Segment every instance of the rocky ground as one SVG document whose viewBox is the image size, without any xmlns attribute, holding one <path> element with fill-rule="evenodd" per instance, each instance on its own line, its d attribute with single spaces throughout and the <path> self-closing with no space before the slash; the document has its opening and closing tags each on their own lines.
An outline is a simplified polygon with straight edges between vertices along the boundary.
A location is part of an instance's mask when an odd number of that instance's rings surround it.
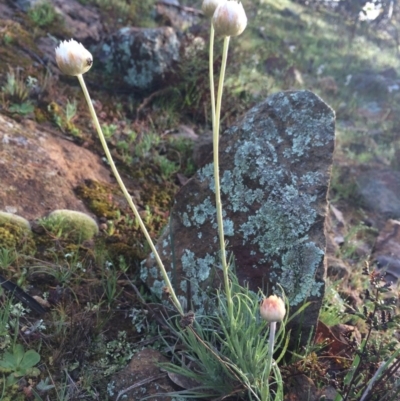
<svg viewBox="0 0 400 401">
<path fill-rule="evenodd" d="M 18 225 L 0 216 L 0 273 L 35 298 L 47 312 L 43 315 L 16 306 L 1 292 L 2 311 L 12 310 L 11 317 L 0 312 L 0 358 L 5 359 L 5 350 L 16 343 L 39 353 L 41 359 L 19 373 L 17 385 L 5 387 L 0 399 L 93 400 L 139 399 L 150 394 L 171 392 L 191 386 L 181 378 L 164 372 L 153 361 L 165 361 L 168 349 L 162 338 L 169 336 L 162 331 L 163 320 L 157 302 L 140 280 L 139 263 L 150 254 L 145 241 L 113 179 L 88 114 L 77 79 L 61 75 L 55 63 L 54 49 L 62 39 L 76 38 L 94 54 L 94 67 L 85 77 L 110 148 L 125 181 L 154 240 L 158 238 L 166 224 L 176 194 L 211 155 L 208 80 L 208 22 L 199 10 L 201 2 L 155 1 L 149 2 L 53 0 L 49 2 L 0 1 L 0 210 L 29 220 Z M 396 4 L 392 14 L 374 22 L 360 22 L 348 9 L 337 11 L 330 2 L 243 1 L 250 22 L 244 34 L 231 42 L 222 120 L 224 130 L 267 96 L 282 90 L 310 89 L 336 111 L 336 143 L 329 196 L 329 212 L 326 220 L 328 281 L 314 348 L 300 360 L 285 363 L 287 400 L 321 399 L 333 399 L 346 363 L 327 364 L 328 357 L 343 355 L 348 364 L 354 358 L 346 333 L 354 330 L 356 338 L 369 325 L 354 318 L 354 309 L 364 306 L 368 277 L 361 274 L 366 265 L 387 271 L 385 280 L 395 282 L 388 296 L 396 298 L 396 284 L 400 275 L 400 177 L 398 157 L 400 150 L 398 101 L 400 96 L 398 21 L 400 10 Z M 75 237 L 77 229 L 47 215 L 58 209 L 77 210 L 95 218 L 100 233 L 83 239 Z M 316 351 L 327 337 L 332 343 L 324 356 Z M 378 331 L 376 342 L 386 342 L 384 331 Z M 374 372 L 376 361 L 363 367 Z"/>
</svg>

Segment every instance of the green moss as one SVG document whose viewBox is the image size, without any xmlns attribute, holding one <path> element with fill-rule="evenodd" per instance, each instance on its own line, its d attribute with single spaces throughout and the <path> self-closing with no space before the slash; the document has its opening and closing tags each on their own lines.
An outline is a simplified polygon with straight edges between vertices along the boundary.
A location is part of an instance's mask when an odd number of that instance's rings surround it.
<svg viewBox="0 0 400 401">
<path fill-rule="evenodd" d="M 41 220 L 41 224 L 56 236 L 60 236 L 65 239 L 66 238 L 70 239 L 70 240 L 82 242 L 93 238 L 99 231 L 96 221 L 91 217 L 84 213 L 76 211 L 62 209 L 60 210 L 56 210 L 49 214 L 49 216 Z"/>
<path fill-rule="evenodd" d="M 21 390 L 19 385 L 18 384 L 10 385 L 6 385 L 6 384 L 2 382 L 5 381 L 5 375 L 4 378 L 0 378 L 0 386 L 3 390 L 1 401 L 25 401 L 26 399 L 24 392 Z"/>
<path fill-rule="evenodd" d="M 0 211 L 0 225 L 7 223 L 10 223 L 18 225 L 20 227 L 30 232 L 31 228 L 29 221 L 22 217 L 11 213 L 5 212 Z"/>
<path fill-rule="evenodd" d="M 147 242 L 136 221 L 131 210 L 120 191 L 119 187 L 88 180 L 77 188 L 76 192 L 89 208 L 94 213 L 100 218 L 107 218 L 107 227 L 105 230 L 103 241 L 112 258 L 118 258 L 121 254 L 128 261 L 137 261 L 146 257 L 148 253 Z M 140 204 L 146 206 L 145 210 L 141 210 L 139 204 L 139 211 L 150 234 L 154 239 L 158 236 L 160 232 L 166 224 L 168 219 L 168 211 L 170 207 L 175 190 L 175 186 L 167 183 L 155 184 L 150 180 L 143 182 L 142 190 L 140 194 Z M 140 169 L 136 174 L 143 173 Z"/>
<path fill-rule="evenodd" d="M 110 186 L 106 184 L 97 182 L 92 180 L 87 180 L 84 184 L 80 185 L 75 189 L 76 193 L 85 203 L 94 214 L 100 218 L 102 217 L 109 218 L 115 218 L 118 213 L 118 209 L 117 205 L 113 201 L 113 194 L 115 193 L 115 189 Z"/>
<path fill-rule="evenodd" d="M 22 251 L 27 254 L 32 254 L 36 251 L 36 246 L 32 236 L 32 232 L 28 229 L 26 225 L 17 224 L 13 221 L 6 222 L 2 221 L 4 222 L 0 222 L 0 248 L 3 248 L 15 250 Z"/>
<path fill-rule="evenodd" d="M 26 30 L 22 25 L 17 22 L 9 20 L 0 20 L 0 38 L 4 42 L 5 35 L 11 43 L 8 45 L 0 46 L 0 57 L 2 61 L 0 68 L 0 73 L 5 75 L 9 70 L 10 66 L 17 66 L 27 68 L 32 65 L 32 61 L 28 53 L 23 51 L 19 52 L 18 49 L 28 49 L 36 54 L 42 54 L 35 43 L 31 33 Z"/>
<path fill-rule="evenodd" d="M 125 243 L 123 238 L 120 238 L 120 242 L 113 242 L 119 239 L 115 237 L 110 238 L 110 241 L 107 242 L 106 245 L 108 253 L 113 260 L 117 260 L 122 256 L 126 262 L 130 264 L 134 263 L 135 264 L 138 260 L 142 260 L 148 252 L 146 247 L 145 250 L 142 245 L 134 239 L 138 236 L 136 232 L 136 236 L 127 240 L 125 237 Z"/>
</svg>

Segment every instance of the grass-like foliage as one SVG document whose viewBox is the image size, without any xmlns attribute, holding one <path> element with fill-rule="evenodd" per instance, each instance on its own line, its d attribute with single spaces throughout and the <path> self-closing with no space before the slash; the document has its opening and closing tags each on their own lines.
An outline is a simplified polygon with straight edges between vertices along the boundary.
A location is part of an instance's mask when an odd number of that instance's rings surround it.
<svg viewBox="0 0 400 401">
<path fill-rule="evenodd" d="M 289 339 L 285 332 L 287 317 L 280 324 L 277 332 L 274 350 L 279 351 L 279 355 L 272 366 L 272 372 L 269 376 L 267 364 L 269 349 L 269 325 L 260 318 L 259 305 L 262 294 L 258 294 L 239 284 L 235 275 L 231 274 L 231 289 L 233 313 L 233 318 L 229 317 L 228 305 L 224 293 L 219 292 L 215 300 L 216 306 L 214 314 L 200 317 L 191 324 L 185 325 L 185 318 L 179 322 L 180 327 L 176 327 L 170 322 L 172 328 L 183 347 L 175 347 L 173 362 L 162 366 L 168 371 L 187 378 L 193 386 L 173 395 L 194 398 L 211 397 L 221 399 L 230 396 L 248 396 L 249 400 L 266 401 L 271 399 L 278 400 L 283 399 L 283 388 L 282 379 L 277 364 L 285 353 L 288 345 Z"/>
</svg>

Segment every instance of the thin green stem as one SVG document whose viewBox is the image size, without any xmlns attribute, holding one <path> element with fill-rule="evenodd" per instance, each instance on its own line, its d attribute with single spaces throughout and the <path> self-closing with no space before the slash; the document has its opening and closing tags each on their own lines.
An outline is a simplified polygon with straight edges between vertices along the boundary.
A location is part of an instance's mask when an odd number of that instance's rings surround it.
<svg viewBox="0 0 400 401">
<path fill-rule="evenodd" d="M 223 51 L 223 55 L 219 80 L 215 117 L 215 125 L 213 128 L 213 149 L 214 171 L 216 206 L 217 220 L 218 224 L 220 247 L 222 267 L 223 271 L 224 283 L 230 321 L 232 321 L 233 315 L 233 303 L 232 301 L 228 267 L 226 256 L 222 211 L 221 195 L 220 190 L 219 167 L 219 142 L 220 120 L 223 86 L 225 74 L 230 37 L 225 37 L 224 40 Z"/>
<path fill-rule="evenodd" d="M 266 364 L 264 369 L 262 382 L 264 383 L 261 389 L 260 388 L 261 401 L 268 401 L 270 398 L 269 381 L 269 377 L 271 373 L 273 362 L 273 357 L 275 341 L 276 327 L 276 322 L 270 322 L 269 334 L 268 351 Z M 279 368 L 278 371 L 279 373 Z"/>
<path fill-rule="evenodd" d="M 276 323 L 278 322 L 271 322 L 270 325 L 269 337 L 268 352 L 266 367 L 266 375 L 267 381 L 270 374 L 272 366 L 272 362 L 274 350 L 275 339 L 276 327 Z"/>
<path fill-rule="evenodd" d="M 212 127 L 214 133 L 215 125 L 215 96 L 214 75 L 213 60 L 214 44 L 214 40 L 215 34 L 213 24 L 211 23 L 210 37 L 209 54 L 209 65 L 210 91 L 211 99 L 212 121 Z"/>
<path fill-rule="evenodd" d="M 164 266 L 158 253 L 148 232 L 132 199 L 124 184 L 116 167 L 104 136 L 95 111 L 89 94 L 82 75 L 78 75 L 77 77 L 79 81 L 89 108 L 90 113 L 95 125 L 98 135 L 111 168 L 114 175 L 128 203 L 131 208 L 148 243 L 154 255 L 166 285 L 169 291 L 173 303 L 181 315 L 183 313 L 183 309 L 174 291 Z"/>
</svg>

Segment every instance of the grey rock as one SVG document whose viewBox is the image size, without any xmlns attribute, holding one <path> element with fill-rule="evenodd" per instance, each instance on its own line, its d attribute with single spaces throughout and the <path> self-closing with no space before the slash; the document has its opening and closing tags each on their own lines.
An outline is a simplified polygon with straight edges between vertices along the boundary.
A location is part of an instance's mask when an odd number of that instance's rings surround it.
<svg viewBox="0 0 400 401">
<path fill-rule="evenodd" d="M 150 28 L 136 28 L 124 27 L 103 41 L 94 52 L 97 53 L 96 60 L 103 64 L 107 72 L 116 78 L 114 83 L 116 87 L 126 88 L 127 86 L 134 89 L 147 92 L 161 88 L 167 84 L 180 58 L 180 42 L 174 29 L 170 27 Z"/>
<path fill-rule="evenodd" d="M 15 3 L 16 6 L 22 10 L 26 12 L 44 0 L 16 0 Z"/>
<path fill-rule="evenodd" d="M 359 195 L 364 206 L 373 211 L 386 216 L 388 218 L 396 218 L 400 217 L 400 172 L 394 171 L 388 169 L 380 170 L 375 169 L 366 171 L 359 175 L 356 179 Z"/>
<path fill-rule="evenodd" d="M 396 283 L 400 277 L 400 260 L 399 258 L 383 255 L 379 255 L 375 257 L 376 266 L 380 272 L 385 273 L 385 278 L 384 276 L 385 281 L 389 282 Z"/>
<path fill-rule="evenodd" d="M 386 96 L 394 90 L 398 90 L 397 87 L 400 82 L 390 69 L 386 69 L 381 72 L 371 71 L 365 71 L 355 74 L 350 81 L 349 86 L 360 95 L 366 98 L 382 101 L 386 101 Z"/>
<path fill-rule="evenodd" d="M 347 279 L 350 275 L 350 270 L 348 266 L 340 259 L 331 256 L 327 256 L 327 276 L 334 279 Z"/>
<path fill-rule="evenodd" d="M 199 24 L 204 17 L 201 11 L 195 8 L 180 6 L 179 2 L 174 0 L 165 0 L 156 2 L 154 13 L 155 11 L 155 20 L 161 25 L 170 26 L 179 30 L 184 31 L 194 26 Z"/>
<path fill-rule="evenodd" d="M 99 41 L 104 31 L 104 28 L 101 19 L 100 13 L 97 7 L 94 7 L 88 4 L 82 4 L 76 0 L 53 0 L 54 5 L 58 14 L 61 16 L 71 35 L 75 40 L 80 41 L 89 42 L 87 41 L 95 42 Z"/>
<path fill-rule="evenodd" d="M 227 251 L 234 254 L 237 274 L 240 282 L 248 284 L 250 289 L 256 291 L 260 288 L 269 293 L 277 291 L 277 284 L 281 285 L 289 299 L 292 313 L 306 301 L 312 301 L 301 320 L 301 340 L 306 341 L 311 326 L 315 326 L 324 292 L 326 267 L 324 261 L 326 241 L 324 227 L 327 205 L 326 199 L 334 146 L 334 130 L 335 118 L 333 110 L 314 94 L 308 91 L 281 92 L 271 96 L 253 108 L 240 120 L 223 134 L 220 141 L 220 167 L 222 198 L 226 239 L 228 243 Z M 218 234 L 216 220 L 213 169 L 213 163 L 208 163 L 179 191 L 171 214 L 170 225 L 158 241 L 157 247 L 181 300 L 186 299 L 187 306 L 200 313 L 207 310 L 207 297 L 205 290 L 217 287 L 221 284 Z M 141 276 L 155 294 L 161 298 L 164 285 L 153 256 L 151 254 L 142 267 Z"/>
<path fill-rule="evenodd" d="M 208 132 L 201 136 L 200 136 L 198 140 L 194 144 L 192 157 L 195 164 L 198 168 L 202 167 L 206 164 L 211 161 L 212 156 L 213 152 L 213 143 L 212 132 Z"/>
<path fill-rule="evenodd" d="M 178 6 L 179 8 L 180 4 L 178 0 L 164 0 L 157 2 L 159 3 L 167 5 Z"/>
<path fill-rule="evenodd" d="M 384 279 L 391 282 L 395 283 L 399 282 L 400 276 L 400 221 L 398 220 L 389 219 L 381 229 L 380 229 L 378 237 L 376 241 L 372 258 L 380 272 L 386 272 Z"/>
</svg>

